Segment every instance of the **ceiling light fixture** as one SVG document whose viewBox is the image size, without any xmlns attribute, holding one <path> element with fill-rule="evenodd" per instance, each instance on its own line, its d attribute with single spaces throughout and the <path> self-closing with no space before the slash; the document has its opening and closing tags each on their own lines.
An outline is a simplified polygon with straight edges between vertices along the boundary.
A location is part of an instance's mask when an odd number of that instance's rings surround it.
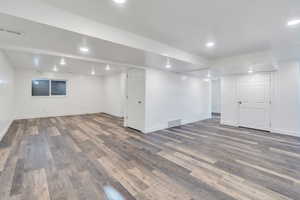
<svg viewBox="0 0 300 200">
<path fill-rule="evenodd" d="M 118 4 L 122 4 L 126 3 L 127 0 L 113 0 L 114 2 Z"/>
<path fill-rule="evenodd" d="M 95 75 L 96 74 L 94 69 L 92 69 L 91 74 L 91 75 Z"/>
<path fill-rule="evenodd" d="M 53 70 L 53 71 L 57 72 L 58 70 L 57 66 L 55 64 Z"/>
<path fill-rule="evenodd" d="M 254 72 L 252 68 L 251 67 L 248 71 L 249 74 L 252 74 Z"/>
<path fill-rule="evenodd" d="M 60 65 L 64 66 L 65 64 L 66 66 L 66 62 L 64 58 L 61 58 L 60 63 Z"/>
<path fill-rule="evenodd" d="M 300 24 L 300 19 L 296 19 L 288 21 L 287 26 L 295 26 L 299 24 Z"/>
<path fill-rule="evenodd" d="M 89 48 L 85 46 L 83 46 L 79 48 L 80 51 L 84 53 L 88 53 L 89 52 Z"/>
<path fill-rule="evenodd" d="M 215 43 L 213 42 L 207 42 L 206 45 L 207 48 L 211 48 L 215 46 Z"/>
<path fill-rule="evenodd" d="M 111 66 L 107 64 L 106 68 L 104 69 L 107 71 L 108 71 L 112 68 L 109 67 Z"/>
<path fill-rule="evenodd" d="M 167 58 L 167 62 L 165 67 L 168 69 L 172 68 L 172 66 L 170 62 L 170 60 L 171 59 Z"/>
<path fill-rule="evenodd" d="M 39 58 L 38 57 L 34 57 L 34 61 L 33 59 L 34 65 L 38 67 L 40 62 L 39 63 Z"/>
<path fill-rule="evenodd" d="M 187 76 L 182 76 L 181 79 L 183 81 L 187 80 Z"/>
</svg>

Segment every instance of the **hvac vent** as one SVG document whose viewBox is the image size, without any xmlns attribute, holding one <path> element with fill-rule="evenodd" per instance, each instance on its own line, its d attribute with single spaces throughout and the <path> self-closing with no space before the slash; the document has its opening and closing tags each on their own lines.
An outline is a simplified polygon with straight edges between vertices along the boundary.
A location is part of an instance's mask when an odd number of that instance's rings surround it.
<svg viewBox="0 0 300 200">
<path fill-rule="evenodd" d="M 168 123 L 168 128 L 179 126 L 183 125 L 182 124 L 182 120 L 180 119 L 176 120 L 170 121 Z"/>
<path fill-rule="evenodd" d="M 23 33 L 18 31 L 2 28 L 0 28 L 0 32 L 2 32 L 15 35 L 18 36 L 22 36 L 23 34 Z"/>
</svg>

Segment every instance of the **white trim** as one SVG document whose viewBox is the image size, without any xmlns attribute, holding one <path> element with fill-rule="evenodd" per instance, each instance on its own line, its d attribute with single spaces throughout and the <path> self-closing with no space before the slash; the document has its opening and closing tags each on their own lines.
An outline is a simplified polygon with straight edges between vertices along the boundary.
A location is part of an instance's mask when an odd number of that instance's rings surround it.
<svg viewBox="0 0 300 200">
<path fill-rule="evenodd" d="M 238 122 L 226 121 L 221 121 L 221 124 L 224 125 L 236 127 L 238 127 Z"/>
<path fill-rule="evenodd" d="M 0 135 L 0 142 L 1 142 L 3 138 L 7 133 L 14 120 L 10 120 L 7 125 L 2 131 Z"/>
<path fill-rule="evenodd" d="M 279 129 L 270 129 L 271 133 L 279 133 L 277 134 L 287 135 L 291 136 L 300 137 L 300 132 L 294 131 L 285 130 Z"/>
<path fill-rule="evenodd" d="M 27 117 L 26 116 L 24 117 L 18 117 L 14 120 L 20 120 L 35 119 L 45 118 L 60 117 L 75 116 L 82 115 L 86 115 L 95 114 L 104 113 L 100 111 L 99 112 L 95 112 L 79 113 L 72 113 L 57 115 L 47 115 L 39 116 L 39 115 Z"/>
</svg>

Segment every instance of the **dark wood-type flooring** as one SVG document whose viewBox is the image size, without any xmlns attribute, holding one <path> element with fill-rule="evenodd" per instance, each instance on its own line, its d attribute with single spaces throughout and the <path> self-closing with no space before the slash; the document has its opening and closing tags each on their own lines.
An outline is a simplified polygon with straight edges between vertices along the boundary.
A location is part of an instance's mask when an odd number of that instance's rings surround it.
<svg viewBox="0 0 300 200">
<path fill-rule="evenodd" d="M 94 200 L 203 200 L 300 200 L 300 139 L 292 137 L 252 130 L 221 126 L 217 119 L 203 121 L 145 135 L 123 128 L 121 120 L 105 114 L 86 115 L 26 120 L 15 121 L 0 144 L 0 200 L 79 200 L 83 199 Z"/>
</svg>

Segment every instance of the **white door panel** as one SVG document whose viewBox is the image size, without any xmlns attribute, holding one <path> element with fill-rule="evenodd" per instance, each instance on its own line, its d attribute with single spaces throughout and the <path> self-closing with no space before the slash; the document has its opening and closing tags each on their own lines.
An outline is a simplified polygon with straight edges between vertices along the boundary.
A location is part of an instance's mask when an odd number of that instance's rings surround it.
<svg viewBox="0 0 300 200">
<path fill-rule="evenodd" d="M 255 74 L 257 75 L 244 76 L 238 79 L 238 93 L 239 115 L 239 126 L 265 130 L 270 130 L 270 109 L 269 111 L 270 103 L 270 74 Z"/>
<path fill-rule="evenodd" d="M 145 123 L 145 70 L 137 69 L 129 69 L 127 75 L 127 111 L 126 122 L 126 126 L 132 128 L 139 130 L 143 132 L 144 131 Z"/>
</svg>

